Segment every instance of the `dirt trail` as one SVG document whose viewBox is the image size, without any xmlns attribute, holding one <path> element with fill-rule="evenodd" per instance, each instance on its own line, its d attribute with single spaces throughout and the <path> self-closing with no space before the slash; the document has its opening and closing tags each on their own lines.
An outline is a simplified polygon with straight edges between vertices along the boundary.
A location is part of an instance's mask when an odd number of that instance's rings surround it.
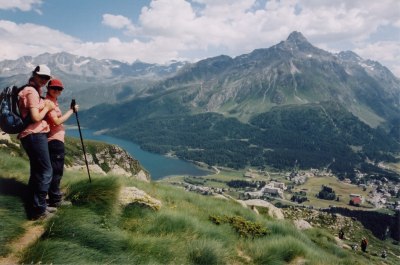
<svg viewBox="0 0 400 265">
<path fill-rule="evenodd" d="M 24 224 L 25 233 L 20 237 L 9 243 L 7 247 L 11 248 L 11 253 L 6 257 L 0 257 L 0 265 L 4 265 L 19 264 L 19 260 L 21 252 L 34 243 L 42 236 L 45 231 L 43 224 L 39 224 L 33 221 L 29 221 Z"/>
</svg>

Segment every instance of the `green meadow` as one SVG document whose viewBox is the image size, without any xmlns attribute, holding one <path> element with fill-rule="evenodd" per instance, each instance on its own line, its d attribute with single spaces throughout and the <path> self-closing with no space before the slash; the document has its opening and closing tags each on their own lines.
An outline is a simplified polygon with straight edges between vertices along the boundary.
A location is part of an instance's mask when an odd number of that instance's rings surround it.
<svg viewBox="0 0 400 265">
<path fill-rule="evenodd" d="M 27 264 L 325 264 L 329 265 L 346 264 L 381 264 L 382 259 L 378 256 L 341 248 L 335 242 L 334 235 L 320 229 L 310 229 L 306 231 L 298 231 L 290 221 L 276 220 L 265 214 L 259 215 L 231 200 L 226 200 L 190 193 L 166 183 L 156 182 L 146 183 L 123 177 L 93 175 L 90 184 L 86 174 L 80 172 L 66 171 L 63 181 L 63 188 L 68 199 L 74 204 L 70 207 L 61 208 L 51 219 L 36 222 L 45 227 L 45 233 L 33 244 L 17 254 L 20 263 Z M 10 254 L 11 250 L 8 245 L 26 232 L 24 226 L 27 221 L 24 209 L 24 198 L 29 172 L 29 166 L 26 158 L 10 155 L 10 152 L 0 148 L 0 224 L 1 232 L 0 241 L 1 249 L 0 256 L 4 257 Z M 132 203 L 126 206 L 121 206 L 118 200 L 120 189 L 134 185 L 162 203 L 160 210 L 155 210 L 140 203 Z M 389 264 L 397 264 L 392 254 L 385 262 Z"/>
</svg>

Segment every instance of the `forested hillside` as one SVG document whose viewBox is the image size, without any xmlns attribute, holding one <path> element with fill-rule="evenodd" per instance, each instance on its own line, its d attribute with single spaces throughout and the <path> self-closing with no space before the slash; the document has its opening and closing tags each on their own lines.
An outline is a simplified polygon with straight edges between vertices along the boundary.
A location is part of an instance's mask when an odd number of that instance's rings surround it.
<svg viewBox="0 0 400 265">
<path fill-rule="evenodd" d="M 100 107 L 94 111 L 99 116 L 84 120 L 88 127 L 95 128 L 112 128 L 120 122 L 127 125 L 108 131 L 114 135 L 140 144 L 142 148 L 154 152 L 164 154 L 171 152 L 179 157 L 184 159 L 204 162 L 210 165 L 225 166 L 238 169 L 248 166 L 262 167 L 267 164 L 279 169 L 290 169 L 296 166 L 300 168 L 329 168 L 341 178 L 345 177 L 354 178 L 355 169 L 371 172 L 375 175 L 387 176 L 393 179 L 397 179 L 397 175 L 393 172 L 379 168 L 374 164 L 364 162 L 367 158 L 373 162 L 384 161 L 393 162 L 397 161 L 393 154 L 399 151 L 399 143 L 380 128 L 374 129 L 366 125 L 340 105 L 333 103 L 327 103 L 275 107 L 270 111 L 252 118 L 249 123 L 243 123 L 234 118 L 227 118 L 220 114 L 214 113 L 206 113 L 193 115 L 181 114 L 157 116 L 147 115 L 145 111 L 139 112 L 133 111 L 130 117 L 124 116 L 118 117 L 119 113 L 109 112 L 107 107 Z M 101 123 L 100 120 L 108 120 L 110 124 Z M 171 106 L 179 111 L 179 104 Z M 140 106 L 142 102 L 138 101 L 136 106 Z M 151 106 L 155 102 L 150 102 L 147 106 Z M 175 113 L 179 112 L 169 109 Z"/>
</svg>

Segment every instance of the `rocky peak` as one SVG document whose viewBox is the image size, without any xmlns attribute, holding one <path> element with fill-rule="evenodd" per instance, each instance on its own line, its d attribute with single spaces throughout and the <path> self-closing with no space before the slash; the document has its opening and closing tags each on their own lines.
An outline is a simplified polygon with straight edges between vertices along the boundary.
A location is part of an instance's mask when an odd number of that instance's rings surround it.
<svg viewBox="0 0 400 265">
<path fill-rule="evenodd" d="M 338 58 L 344 61 L 358 62 L 363 60 L 362 58 L 355 53 L 351 51 L 343 51 L 338 54 Z"/>
<path fill-rule="evenodd" d="M 306 38 L 304 37 L 302 33 L 295 31 L 288 36 L 288 37 L 286 41 L 287 43 L 298 44 L 303 44 L 305 43 L 310 44 Z"/>
<path fill-rule="evenodd" d="M 324 58 L 331 58 L 332 54 L 316 47 L 311 44 L 300 32 L 294 31 L 288 37 L 286 41 L 283 41 L 276 46 L 280 49 L 290 53 L 294 56 L 300 58 L 309 58 L 313 57 Z"/>
</svg>

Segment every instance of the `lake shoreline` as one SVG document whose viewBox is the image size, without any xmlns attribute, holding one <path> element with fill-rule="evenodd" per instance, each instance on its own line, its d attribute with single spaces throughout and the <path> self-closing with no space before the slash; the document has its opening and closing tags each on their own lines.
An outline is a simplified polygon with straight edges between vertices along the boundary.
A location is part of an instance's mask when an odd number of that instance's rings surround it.
<svg viewBox="0 0 400 265">
<path fill-rule="evenodd" d="M 168 156 L 149 152 L 145 150 L 141 149 L 139 145 L 128 140 L 104 134 L 105 131 L 96 131 L 85 128 L 86 129 L 81 129 L 83 140 L 92 140 L 101 141 L 110 144 L 114 144 L 119 146 L 130 154 L 134 159 L 138 160 L 143 167 L 150 173 L 152 180 L 157 180 L 165 178 L 169 176 L 179 176 L 183 175 L 194 176 L 207 176 L 214 173 L 214 170 L 210 170 L 209 165 L 203 165 L 199 162 L 189 161 L 181 159 L 175 156 Z M 68 126 L 66 129 L 66 135 L 69 137 L 74 137 L 78 138 L 80 137 L 77 126 Z"/>
</svg>

